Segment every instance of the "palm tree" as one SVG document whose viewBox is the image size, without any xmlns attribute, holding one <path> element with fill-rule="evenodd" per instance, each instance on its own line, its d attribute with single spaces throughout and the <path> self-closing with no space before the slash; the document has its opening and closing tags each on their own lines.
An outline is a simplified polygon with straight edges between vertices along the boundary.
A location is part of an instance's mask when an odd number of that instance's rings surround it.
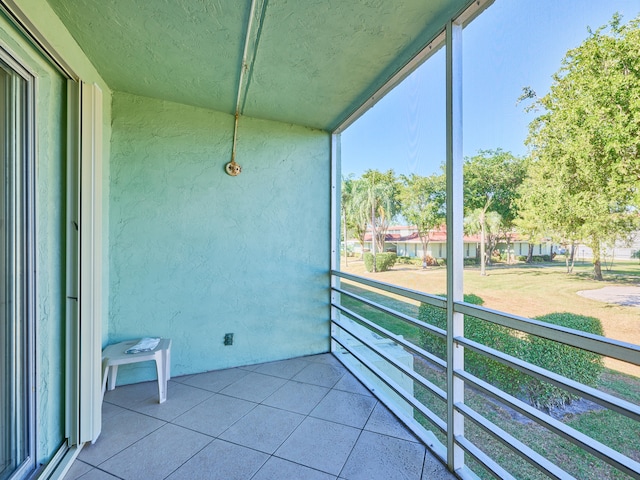
<svg viewBox="0 0 640 480">
<path fill-rule="evenodd" d="M 343 230 L 344 250 L 345 265 L 348 265 L 347 239 L 348 229 L 348 224 L 347 213 L 353 208 L 352 204 L 354 185 L 354 181 L 351 175 L 350 176 L 342 178 L 341 195 L 341 213 Z"/>
<path fill-rule="evenodd" d="M 488 205 L 484 208 L 480 208 L 472 211 L 464 220 L 464 229 L 466 234 L 480 234 L 480 275 L 486 276 L 486 264 L 490 262 L 491 253 L 495 247 L 499 236 L 502 219 L 499 213 L 492 211 L 487 211 Z"/>
<path fill-rule="evenodd" d="M 376 170 L 367 170 L 356 183 L 352 198 L 352 218 L 358 222 L 360 227 L 365 227 L 362 231 L 363 237 L 368 225 L 371 232 L 372 250 L 374 257 L 374 272 L 375 270 L 375 256 L 377 251 L 383 252 L 387 230 L 392 220 L 400 210 L 399 195 L 399 186 L 393 170 L 382 173 Z"/>
</svg>

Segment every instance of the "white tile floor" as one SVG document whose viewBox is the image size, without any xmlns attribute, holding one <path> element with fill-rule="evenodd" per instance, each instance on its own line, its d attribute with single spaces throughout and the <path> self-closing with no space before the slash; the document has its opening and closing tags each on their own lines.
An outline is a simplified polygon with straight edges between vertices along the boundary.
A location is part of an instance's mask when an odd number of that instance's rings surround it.
<svg viewBox="0 0 640 480">
<path fill-rule="evenodd" d="M 157 404 L 157 383 L 151 382 L 119 387 L 105 395 L 103 407 L 103 431 L 96 444 L 84 448 L 64 479 L 101 480 L 118 479 L 223 480 L 314 479 L 384 480 L 399 479 L 434 480 L 454 478 L 404 426 L 330 354 L 326 354 L 175 378 L 169 382 L 167 403 Z"/>
</svg>

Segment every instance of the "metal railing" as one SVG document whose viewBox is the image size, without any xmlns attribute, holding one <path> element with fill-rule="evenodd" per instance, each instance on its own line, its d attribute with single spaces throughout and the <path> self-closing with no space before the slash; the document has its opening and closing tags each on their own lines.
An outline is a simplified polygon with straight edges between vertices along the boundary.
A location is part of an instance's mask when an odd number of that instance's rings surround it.
<svg viewBox="0 0 640 480">
<path fill-rule="evenodd" d="M 443 462 L 451 461 L 446 451 L 446 443 L 438 439 L 438 434 L 446 435 L 450 428 L 447 421 L 417 399 L 413 392 L 414 385 L 424 390 L 443 406 L 451 407 L 477 428 L 548 477 L 561 479 L 574 478 L 571 474 L 475 410 L 463 400 L 448 398 L 447 391 L 413 369 L 413 364 L 401 361 L 380 345 L 386 342 L 448 374 L 446 361 L 424 348 L 394 333 L 344 305 L 342 298 L 399 320 L 429 335 L 446 340 L 448 333 L 444 330 L 358 294 L 340 284 L 342 279 L 359 288 L 373 288 L 385 293 L 432 306 L 446 311 L 446 299 L 338 271 L 332 271 L 332 345 L 337 357 L 425 442 Z M 640 346 L 635 345 L 543 322 L 500 312 L 463 302 L 455 302 L 453 311 L 524 334 L 533 335 L 603 356 L 640 366 Z M 453 371 L 452 376 L 485 397 L 506 406 L 632 478 L 640 478 L 640 463 L 466 371 L 462 369 Z M 464 348 L 495 362 L 581 397 L 635 421 L 640 432 L 640 406 L 558 374 L 462 336 L 453 337 L 454 348 Z M 454 436 L 454 443 L 496 478 L 514 478 L 507 468 L 489 455 L 466 435 Z M 460 478 L 479 478 L 464 461 L 462 465 L 448 465 Z M 426 428 L 414 418 L 416 413 L 425 418 L 433 430 Z"/>
</svg>

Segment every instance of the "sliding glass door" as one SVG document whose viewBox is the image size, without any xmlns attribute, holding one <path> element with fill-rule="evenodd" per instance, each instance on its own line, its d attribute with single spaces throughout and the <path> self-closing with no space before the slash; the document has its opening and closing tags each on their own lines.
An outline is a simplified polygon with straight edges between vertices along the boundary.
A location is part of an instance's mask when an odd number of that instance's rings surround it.
<svg viewBox="0 0 640 480">
<path fill-rule="evenodd" d="M 33 325 L 33 182 L 31 137 L 31 91 L 33 84 L 32 77 L 0 50 L 0 177 L 1 181 L 0 188 L 0 480 L 23 478 L 34 469 L 34 420 L 33 377 L 34 372 Z"/>
</svg>

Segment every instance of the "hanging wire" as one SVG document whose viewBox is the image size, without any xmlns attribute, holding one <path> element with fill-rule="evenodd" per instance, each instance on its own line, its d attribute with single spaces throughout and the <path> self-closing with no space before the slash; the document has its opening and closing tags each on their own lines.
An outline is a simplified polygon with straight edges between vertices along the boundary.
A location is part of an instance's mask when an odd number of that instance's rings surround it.
<svg viewBox="0 0 640 480">
<path fill-rule="evenodd" d="M 236 156 L 237 134 L 241 105 L 243 102 L 243 96 L 246 96 L 245 77 L 248 71 L 248 60 L 251 38 L 253 35 L 253 25 L 255 14 L 257 1 L 252 0 L 246 34 L 243 54 L 237 92 L 236 101 L 235 115 L 233 136 L 231 161 L 226 166 L 226 170 L 230 175 L 235 176 L 241 172 L 241 168 L 235 161 Z M 261 11 L 261 19 L 264 13 L 264 7 L 266 4 L 266 0 L 258 0 L 262 2 Z"/>
</svg>

